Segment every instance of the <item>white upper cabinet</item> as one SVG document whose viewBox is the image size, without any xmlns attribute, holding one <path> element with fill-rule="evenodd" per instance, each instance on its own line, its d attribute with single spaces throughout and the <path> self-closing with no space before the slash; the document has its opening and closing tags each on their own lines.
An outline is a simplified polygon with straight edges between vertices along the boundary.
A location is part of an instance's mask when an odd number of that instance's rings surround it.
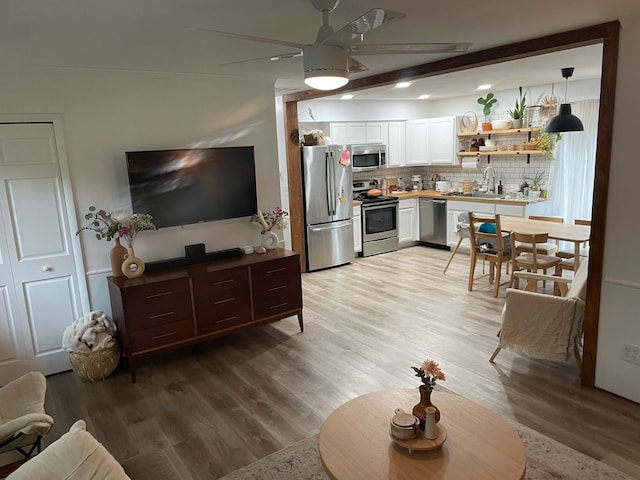
<svg viewBox="0 0 640 480">
<path fill-rule="evenodd" d="M 410 120 L 405 123 L 406 133 L 406 144 L 405 165 L 425 165 L 429 164 L 428 157 L 428 149 L 427 145 L 429 124 L 428 119 L 421 119 L 417 120 Z"/>
<path fill-rule="evenodd" d="M 406 122 L 406 165 L 452 165 L 457 164 L 455 116 L 424 119 L 410 120 Z"/>
<path fill-rule="evenodd" d="M 355 144 L 378 143 L 388 144 L 388 129 L 387 122 L 338 122 L 330 124 L 330 135 L 332 143 L 337 144 Z"/>
<path fill-rule="evenodd" d="M 388 167 L 396 167 L 405 165 L 406 158 L 405 157 L 405 121 L 399 121 L 397 122 L 388 122 L 388 134 L 387 153 L 386 158 Z"/>
<path fill-rule="evenodd" d="M 447 117 L 433 118 L 429 119 L 428 141 L 429 159 L 429 164 L 440 165 L 450 165 L 457 164 L 456 146 L 457 144 L 455 116 Z"/>
<path fill-rule="evenodd" d="M 365 124 L 366 134 L 366 143 L 381 143 L 386 145 L 388 142 L 388 122 L 368 122 Z"/>
</svg>

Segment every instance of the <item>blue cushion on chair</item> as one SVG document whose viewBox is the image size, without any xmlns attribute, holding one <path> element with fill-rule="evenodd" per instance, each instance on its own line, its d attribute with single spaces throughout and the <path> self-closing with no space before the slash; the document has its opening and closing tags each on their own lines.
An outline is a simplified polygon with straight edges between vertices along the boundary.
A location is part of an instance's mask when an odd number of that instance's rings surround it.
<svg viewBox="0 0 640 480">
<path fill-rule="evenodd" d="M 484 233 L 495 234 L 496 232 L 496 227 L 495 223 L 483 223 L 478 227 L 478 232 Z"/>
</svg>

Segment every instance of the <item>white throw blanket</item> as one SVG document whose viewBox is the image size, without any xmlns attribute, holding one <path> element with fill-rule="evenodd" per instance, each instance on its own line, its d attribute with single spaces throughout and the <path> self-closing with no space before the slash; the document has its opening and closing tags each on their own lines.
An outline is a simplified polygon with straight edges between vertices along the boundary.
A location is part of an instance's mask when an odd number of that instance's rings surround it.
<svg viewBox="0 0 640 480">
<path fill-rule="evenodd" d="M 117 331 L 117 327 L 111 318 L 102 311 L 92 311 L 87 315 L 78 319 L 66 328 L 63 334 L 62 345 L 67 351 L 93 351 L 113 347 L 116 343 L 115 335 Z"/>
</svg>

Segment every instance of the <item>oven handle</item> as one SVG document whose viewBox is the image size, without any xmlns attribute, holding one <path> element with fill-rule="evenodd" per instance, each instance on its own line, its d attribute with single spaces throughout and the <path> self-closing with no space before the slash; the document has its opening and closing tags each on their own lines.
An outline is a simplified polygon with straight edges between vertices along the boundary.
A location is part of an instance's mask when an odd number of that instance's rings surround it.
<svg viewBox="0 0 640 480">
<path fill-rule="evenodd" d="M 384 203 L 379 203 L 363 205 L 362 207 L 364 211 L 367 211 L 391 207 L 395 206 L 396 208 L 399 204 L 399 202 L 392 202 Z"/>
</svg>

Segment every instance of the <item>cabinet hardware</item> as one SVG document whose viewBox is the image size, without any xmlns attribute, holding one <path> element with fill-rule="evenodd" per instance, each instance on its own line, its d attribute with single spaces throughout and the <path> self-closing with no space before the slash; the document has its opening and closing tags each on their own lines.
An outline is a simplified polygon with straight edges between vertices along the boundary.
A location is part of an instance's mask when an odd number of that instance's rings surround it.
<svg viewBox="0 0 640 480">
<path fill-rule="evenodd" d="M 270 309 L 274 309 L 282 307 L 287 305 L 288 303 L 289 302 L 285 302 L 275 305 L 269 307 Z"/>
<path fill-rule="evenodd" d="M 281 285 L 276 287 L 269 288 L 268 291 L 271 292 L 273 291 L 282 289 L 287 288 L 287 287 L 286 283 L 285 285 Z"/>
<path fill-rule="evenodd" d="M 231 297 L 223 300 L 216 301 L 215 300 L 214 305 L 216 305 L 220 304 L 225 303 L 236 300 L 235 297 Z"/>
<path fill-rule="evenodd" d="M 174 315 L 175 313 L 174 311 L 170 311 L 165 313 L 154 315 L 147 317 L 150 319 L 154 319 L 169 316 Z"/>
<path fill-rule="evenodd" d="M 155 294 L 148 295 L 147 298 L 149 299 L 162 296 L 169 295 L 173 293 L 172 291 L 166 291 L 168 292 L 164 292 Z"/>
<path fill-rule="evenodd" d="M 278 269 L 268 270 L 267 273 L 269 274 L 278 272 L 286 270 L 286 268 L 276 268 Z"/>
<path fill-rule="evenodd" d="M 216 324 L 218 324 L 226 322 L 233 320 L 237 318 L 236 316 L 232 316 L 219 320 L 215 321 Z"/>
<path fill-rule="evenodd" d="M 153 340 L 159 339 L 171 336 L 176 334 L 175 330 L 174 332 L 172 332 L 164 334 L 151 337 L 152 341 Z"/>
<path fill-rule="evenodd" d="M 230 283 L 235 281 L 235 279 L 228 279 L 226 280 L 215 282 L 212 284 L 215 286 L 227 283 Z"/>
</svg>

